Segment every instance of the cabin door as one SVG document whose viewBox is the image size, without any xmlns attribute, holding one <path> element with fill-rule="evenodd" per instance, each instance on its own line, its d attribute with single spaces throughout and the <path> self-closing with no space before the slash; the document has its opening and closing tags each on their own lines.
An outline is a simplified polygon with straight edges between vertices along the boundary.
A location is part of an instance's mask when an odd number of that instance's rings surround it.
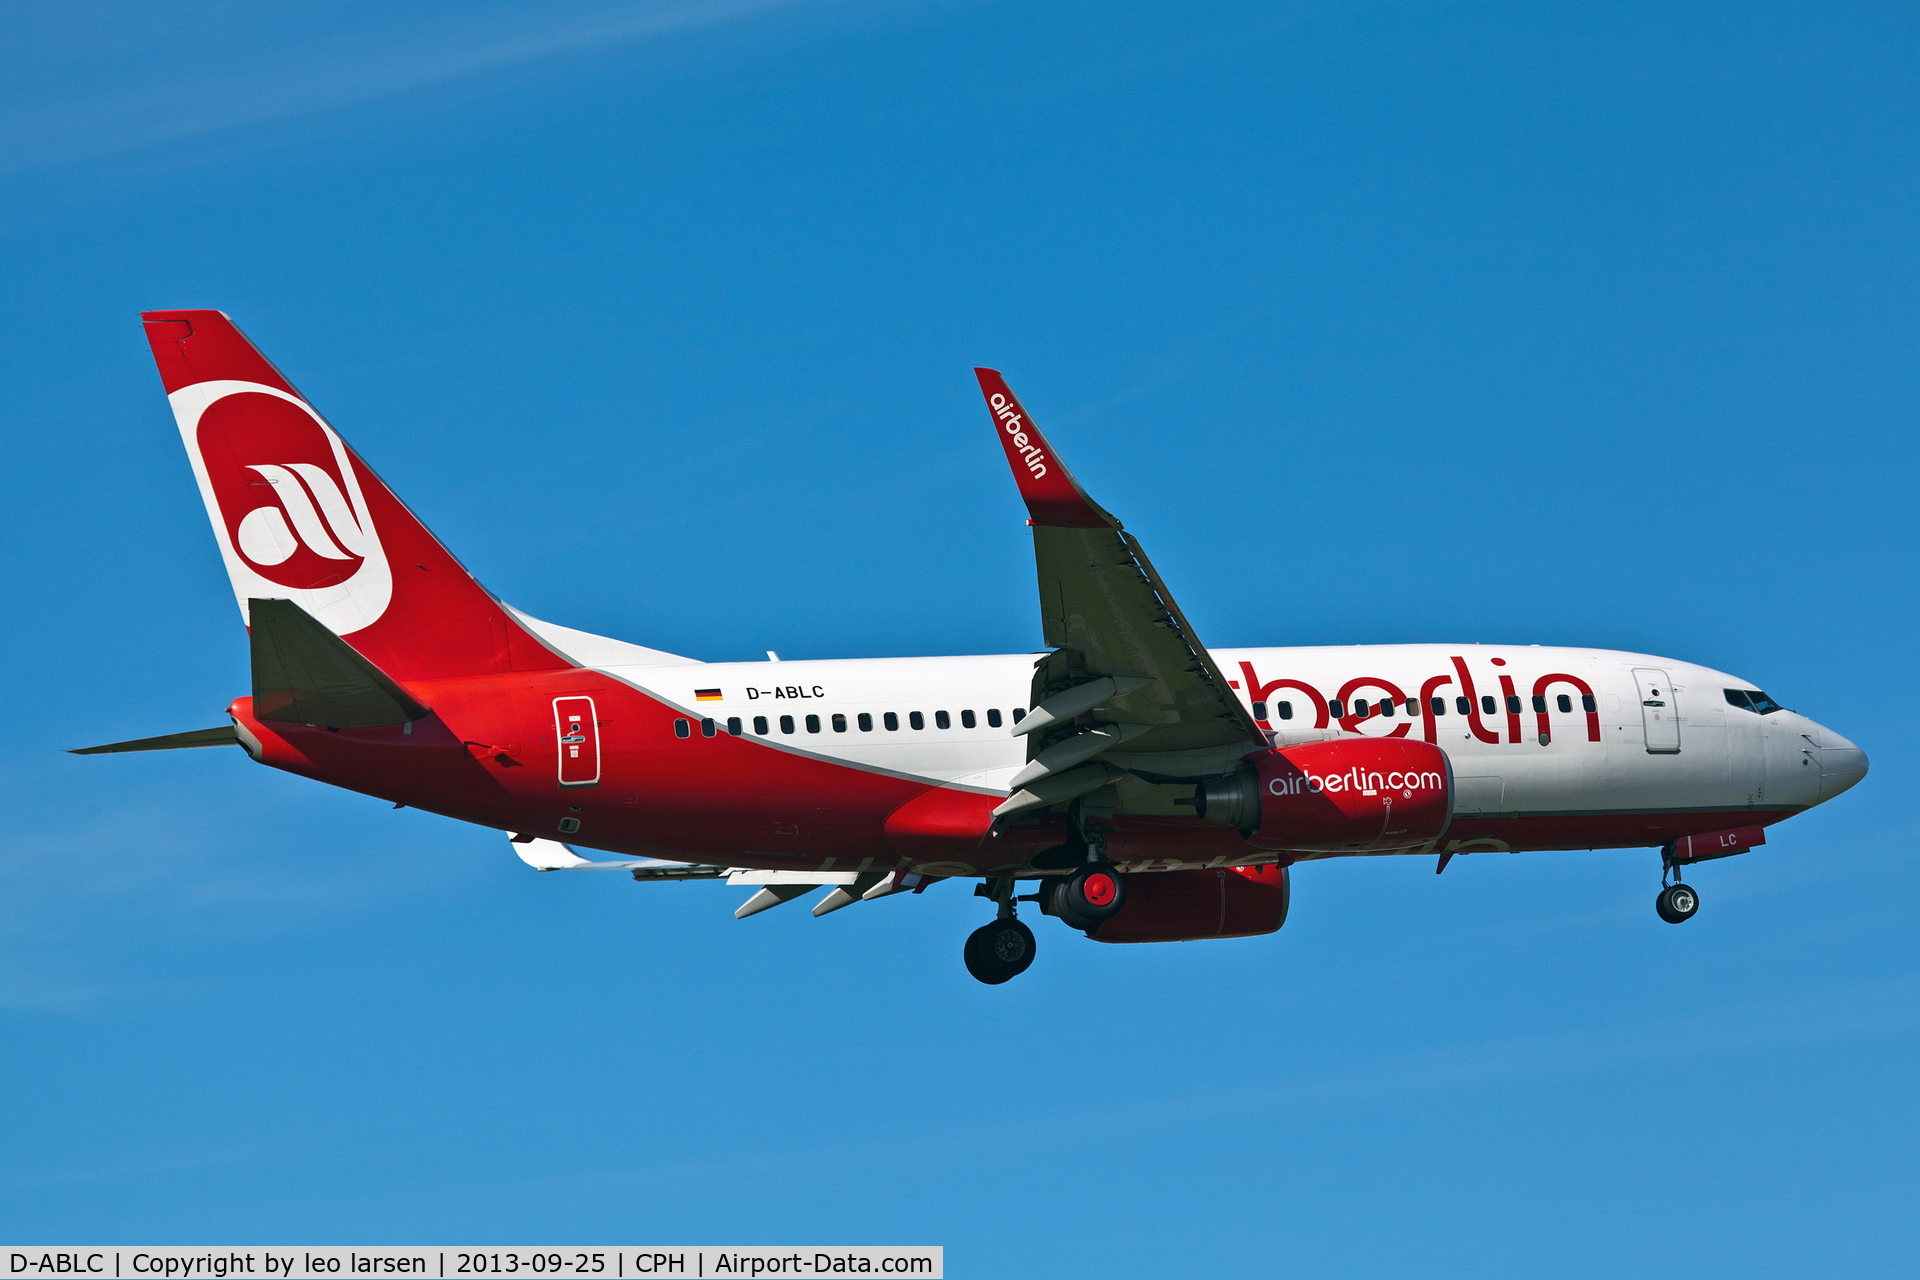
<svg viewBox="0 0 1920 1280">
<path fill-rule="evenodd" d="M 1678 716 L 1678 704 L 1666 671 L 1640 668 L 1633 671 L 1640 697 L 1647 752 L 1653 754 L 1676 754 L 1681 750 Z"/>
</svg>

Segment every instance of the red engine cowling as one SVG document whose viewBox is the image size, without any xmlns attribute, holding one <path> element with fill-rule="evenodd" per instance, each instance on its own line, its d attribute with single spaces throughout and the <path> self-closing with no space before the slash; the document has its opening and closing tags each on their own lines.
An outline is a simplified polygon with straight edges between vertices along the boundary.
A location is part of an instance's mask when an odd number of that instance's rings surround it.
<svg viewBox="0 0 1920 1280">
<path fill-rule="evenodd" d="M 1238 774 L 1202 785 L 1196 798 L 1201 816 L 1239 826 L 1256 847 L 1278 851 L 1337 853 L 1377 852 L 1417 847 L 1441 836 L 1450 822 L 1453 790 L 1452 768 L 1444 752 L 1430 743 L 1400 738 L 1339 738 L 1283 747 L 1252 756 Z"/>
<path fill-rule="evenodd" d="M 1114 943 L 1180 941 L 1253 936 L 1277 931 L 1285 923 L 1290 899 L 1290 877 L 1286 866 L 1269 865 L 1257 867 L 1128 874 L 1125 903 L 1119 912 L 1087 934 L 1096 941 Z"/>
</svg>

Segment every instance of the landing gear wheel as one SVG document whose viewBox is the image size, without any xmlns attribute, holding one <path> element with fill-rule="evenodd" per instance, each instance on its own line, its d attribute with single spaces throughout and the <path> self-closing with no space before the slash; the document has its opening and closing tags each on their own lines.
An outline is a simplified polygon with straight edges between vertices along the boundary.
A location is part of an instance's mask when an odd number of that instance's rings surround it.
<svg viewBox="0 0 1920 1280">
<path fill-rule="evenodd" d="M 1032 963 L 1035 953 L 1035 939 L 1030 929 L 1016 918 L 1002 918 L 974 931 L 967 939 L 963 953 L 965 964 L 970 974 L 982 983 L 993 985 L 1003 983 L 1025 971 Z"/>
<path fill-rule="evenodd" d="M 1052 893 L 1052 913 L 1074 928 L 1090 931 L 1119 912 L 1125 901 L 1125 878 L 1110 866 L 1103 864 L 1092 864 L 1082 868 L 1073 875 L 1055 884 Z"/>
<path fill-rule="evenodd" d="M 1699 899 L 1694 889 L 1686 884 L 1677 882 L 1661 891 L 1656 900 L 1656 911 L 1662 920 L 1671 924 L 1679 924 L 1691 919 L 1699 908 Z"/>
</svg>

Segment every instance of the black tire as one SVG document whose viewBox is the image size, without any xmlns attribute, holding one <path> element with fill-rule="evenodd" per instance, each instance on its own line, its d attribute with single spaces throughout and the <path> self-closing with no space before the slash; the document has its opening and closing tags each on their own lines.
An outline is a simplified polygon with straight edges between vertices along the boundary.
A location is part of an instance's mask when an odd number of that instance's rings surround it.
<svg viewBox="0 0 1920 1280">
<path fill-rule="evenodd" d="M 1016 918 L 995 920 L 970 934 L 962 952 L 968 972 L 979 981 L 991 985 L 1001 984 L 1025 971 L 1032 963 L 1036 950 L 1034 936 L 1029 928 Z"/>
<path fill-rule="evenodd" d="M 1124 906 L 1126 894 L 1125 879 L 1116 869 L 1104 864 L 1090 864 L 1079 869 L 1056 890 L 1054 905 L 1058 914 L 1078 928 L 1090 929 L 1111 918 Z"/>
<path fill-rule="evenodd" d="M 1048 913 L 1058 918 L 1069 927 L 1081 931 L 1092 931 L 1102 922 L 1085 916 L 1075 909 L 1069 891 L 1069 880 L 1061 879 L 1049 882 L 1043 891 L 1047 896 L 1049 908 Z"/>
<path fill-rule="evenodd" d="M 1685 923 L 1697 913 L 1699 902 L 1697 893 L 1692 887 L 1682 883 L 1676 883 L 1663 889 L 1656 899 L 1656 911 L 1662 920 L 1671 924 Z"/>
</svg>

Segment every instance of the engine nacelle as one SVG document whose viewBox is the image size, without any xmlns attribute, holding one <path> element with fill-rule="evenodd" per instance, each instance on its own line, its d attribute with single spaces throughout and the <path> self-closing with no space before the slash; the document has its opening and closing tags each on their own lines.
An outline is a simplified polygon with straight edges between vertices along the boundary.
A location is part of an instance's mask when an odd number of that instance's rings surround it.
<svg viewBox="0 0 1920 1280">
<path fill-rule="evenodd" d="M 1128 875 L 1125 903 L 1117 914 L 1088 931 L 1088 936 L 1102 942 L 1127 943 L 1197 940 L 1253 936 L 1275 932 L 1285 923 L 1290 900 L 1290 877 L 1286 866 L 1269 865 L 1257 867 L 1139 873 Z"/>
<path fill-rule="evenodd" d="M 1284 746 L 1250 757 L 1238 773 L 1202 784 L 1194 798 L 1199 816 L 1239 827 L 1256 847 L 1278 851 L 1337 853 L 1377 852 L 1417 847 L 1443 835 L 1451 819 L 1453 783 L 1450 761 L 1436 745 L 1405 738 L 1343 738 Z"/>
</svg>

